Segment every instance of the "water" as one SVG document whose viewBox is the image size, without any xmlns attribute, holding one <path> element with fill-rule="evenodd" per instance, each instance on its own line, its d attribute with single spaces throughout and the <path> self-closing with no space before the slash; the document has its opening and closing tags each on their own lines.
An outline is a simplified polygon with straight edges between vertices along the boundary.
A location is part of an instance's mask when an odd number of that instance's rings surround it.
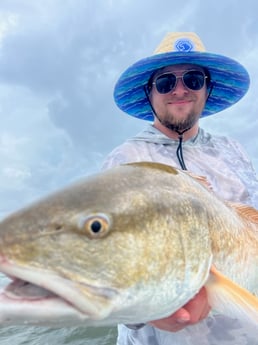
<svg viewBox="0 0 258 345">
<path fill-rule="evenodd" d="M 78 327 L 53 329 L 45 327 L 29 327 L 21 326 L 17 327 L 12 326 L 8 327 L 0 327 L 0 344 L 3 345 L 62 345 L 70 345 L 115 345 L 116 343 L 117 332 L 116 327 L 112 328 Z M 0 273 L 0 288 L 7 284 L 8 279 Z"/>
<path fill-rule="evenodd" d="M 67 344 L 76 345 L 116 345 L 116 337 L 117 335 L 116 328 L 85 328 L 81 327 L 75 328 L 67 328 L 55 329 L 36 327 L 5 327 L 0 329 L 0 344 L 3 345 L 59 345 Z"/>
</svg>

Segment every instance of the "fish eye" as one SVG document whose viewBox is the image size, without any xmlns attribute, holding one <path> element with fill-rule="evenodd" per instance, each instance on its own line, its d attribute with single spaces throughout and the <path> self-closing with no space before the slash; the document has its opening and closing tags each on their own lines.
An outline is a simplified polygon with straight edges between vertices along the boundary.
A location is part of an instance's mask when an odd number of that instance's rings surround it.
<svg viewBox="0 0 258 345">
<path fill-rule="evenodd" d="M 105 236 L 109 233 L 111 223 L 110 218 L 103 214 L 94 214 L 87 217 L 83 220 L 82 229 L 89 238 L 94 239 L 101 238 Z"/>
</svg>

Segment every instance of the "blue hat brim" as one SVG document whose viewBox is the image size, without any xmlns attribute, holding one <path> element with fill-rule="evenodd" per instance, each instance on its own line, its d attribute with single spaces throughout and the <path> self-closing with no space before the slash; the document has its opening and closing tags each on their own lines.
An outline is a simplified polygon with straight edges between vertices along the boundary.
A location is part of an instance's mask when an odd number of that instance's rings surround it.
<svg viewBox="0 0 258 345">
<path fill-rule="evenodd" d="M 249 75 L 245 68 L 238 62 L 230 58 L 221 55 L 204 52 L 169 52 L 154 55 L 140 60 L 125 70 L 116 83 L 114 90 L 114 99 L 118 107 L 123 111 L 132 116 L 142 119 L 152 121 L 154 118 L 153 113 L 145 93 L 144 88 L 155 71 L 163 67 L 180 64 L 193 64 L 201 66 L 209 71 L 213 87 L 211 94 L 208 99 L 201 115 L 201 117 L 209 116 L 219 112 L 231 106 L 240 100 L 246 93 L 249 87 L 250 81 Z"/>
</svg>

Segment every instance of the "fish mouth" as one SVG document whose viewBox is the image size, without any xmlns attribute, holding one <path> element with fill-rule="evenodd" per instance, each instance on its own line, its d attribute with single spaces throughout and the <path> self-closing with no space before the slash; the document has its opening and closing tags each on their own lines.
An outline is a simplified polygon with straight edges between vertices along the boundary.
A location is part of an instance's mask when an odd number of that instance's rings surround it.
<svg viewBox="0 0 258 345">
<path fill-rule="evenodd" d="M 58 305 L 62 310 L 62 315 L 75 315 L 79 320 L 84 319 L 101 320 L 108 316 L 113 311 L 113 305 L 112 301 L 117 297 L 118 291 L 112 288 L 100 287 L 82 282 L 76 282 L 60 276 L 54 272 L 35 268 L 22 267 L 3 258 L 0 262 L 0 271 L 10 279 L 9 283 L 2 290 L 0 294 L 0 303 L 6 303 L 12 305 L 23 305 L 25 309 L 27 305 L 34 305 L 36 308 L 43 305 Z"/>
</svg>

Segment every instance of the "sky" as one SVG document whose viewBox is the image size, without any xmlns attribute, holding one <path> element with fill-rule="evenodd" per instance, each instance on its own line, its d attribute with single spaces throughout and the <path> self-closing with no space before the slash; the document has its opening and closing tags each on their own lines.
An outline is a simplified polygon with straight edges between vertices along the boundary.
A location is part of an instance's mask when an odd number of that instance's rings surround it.
<svg viewBox="0 0 258 345">
<path fill-rule="evenodd" d="M 195 31 L 201 38 L 207 51 L 228 56 L 242 63 L 249 70 L 251 85 L 248 94 L 238 103 L 229 109 L 201 121 L 201 126 L 212 133 L 226 135 L 236 139 L 244 146 L 258 171 L 258 115 L 258 99 L 257 95 L 258 79 L 257 59 L 258 53 L 258 29 L 257 24 L 258 2 L 254 0 L 237 1 L 231 0 L 215 1 L 199 0 L 186 0 L 182 2 L 170 0 L 148 1 L 126 0 L 0 0 L 0 217 L 1 217 L 50 192 L 62 187 L 83 176 L 91 174 L 99 170 L 105 157 L 113 148 L 145 127 L 147 123 L 129 116 L 118 109 L 113 100 L 113 87 L 120 74 L 130 65 L 140 59 L 151 55 L 166 33 L 172 31 Z"/>
</svg>

